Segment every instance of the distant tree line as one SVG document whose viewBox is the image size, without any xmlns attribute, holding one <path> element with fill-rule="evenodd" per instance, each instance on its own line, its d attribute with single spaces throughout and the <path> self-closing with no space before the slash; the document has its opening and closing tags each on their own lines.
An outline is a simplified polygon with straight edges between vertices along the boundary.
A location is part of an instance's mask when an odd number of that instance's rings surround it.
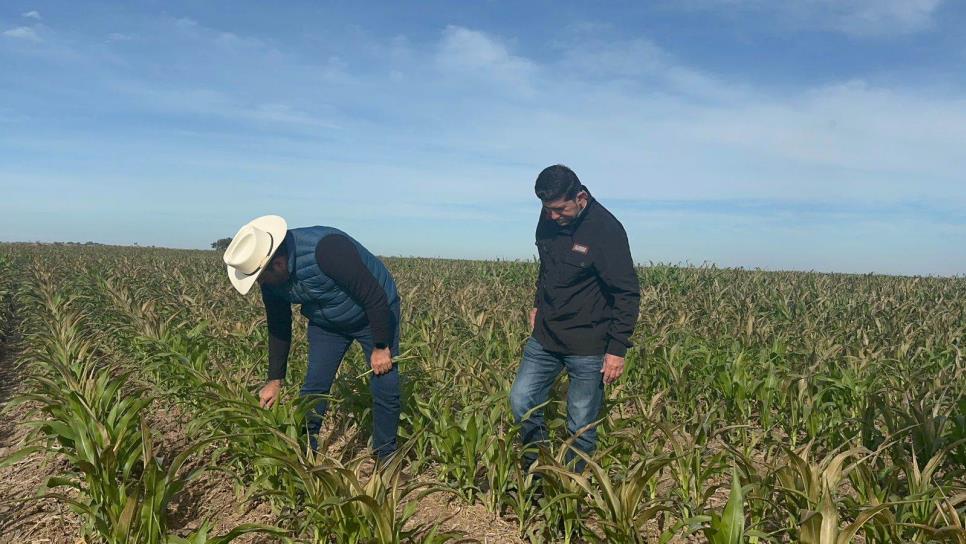
<svg viewBox="0 0 966 544">
<path fill-rule="evenodd" d="M 215 241 L 211 243 L 211 248 L 220 251 L 225 251 L 231 242 L 233 238 L 227 237 L 226 238 L 222 238 Z"/>
</svg>

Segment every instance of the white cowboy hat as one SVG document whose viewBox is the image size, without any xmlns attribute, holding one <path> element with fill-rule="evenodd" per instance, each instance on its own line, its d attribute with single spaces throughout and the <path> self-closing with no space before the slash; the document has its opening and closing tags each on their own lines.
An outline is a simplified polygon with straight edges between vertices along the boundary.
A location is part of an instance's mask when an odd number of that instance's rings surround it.
<svg viewBox="0 0 966 544">
<path fill-rule="evenodd" d="M 223 256 L 230 281 L 236 290 L 243 295 L 247 294 L 261 273 L 263 269 L 284 239 L 287 231 L 287 223 L 282 217 L 275 215 L 267 215 L 255 219 L 242 227 L 233 238 Z"/>
</svg>

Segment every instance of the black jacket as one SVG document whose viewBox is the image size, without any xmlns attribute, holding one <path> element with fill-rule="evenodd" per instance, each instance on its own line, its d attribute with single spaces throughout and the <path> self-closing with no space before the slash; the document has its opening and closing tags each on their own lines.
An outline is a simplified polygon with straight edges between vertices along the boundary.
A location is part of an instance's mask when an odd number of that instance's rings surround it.
<svg viewBox="0 0 966 544">
<path fill-rule="evenodd" d="M 620 356 L 626 355 L 639 312 L 640 287 L 625 231 L 619 221 L 597 201 L 592 198 L 580 216 L 569 225 L 562 227 L 542 212 L 536 231 L 536 243 L 539 253 L 540 265 L 535 302 L 537 314 L 533 336 L 547 351 L 570 355 L 596 355 L 605 353 Z"/>
</svg>

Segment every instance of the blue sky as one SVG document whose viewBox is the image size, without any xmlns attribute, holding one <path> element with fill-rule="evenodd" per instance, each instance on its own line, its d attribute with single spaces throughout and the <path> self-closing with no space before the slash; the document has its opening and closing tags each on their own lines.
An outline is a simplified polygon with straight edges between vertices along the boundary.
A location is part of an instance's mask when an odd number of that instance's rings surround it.
<svg viewBox="0 0 966 544">
<path fill-rule="evenodd" d="M 538 206 L 531 184 L 542 167 L 565 162 L 625 224 L 636 261 L 829 271 L 959 275 L 966 271 L 966 5 L 957 0 L 660 0 L 649 2 L 176 2 L 69 2 L 4 0 L 0 12 L 0 241 L 64 240 L 202 248 L 259 214 L 280 213 L 293 225 L 327 224 L 346 229 L 379 254 L 485 258 L 531 258 Z"/>
</svg>

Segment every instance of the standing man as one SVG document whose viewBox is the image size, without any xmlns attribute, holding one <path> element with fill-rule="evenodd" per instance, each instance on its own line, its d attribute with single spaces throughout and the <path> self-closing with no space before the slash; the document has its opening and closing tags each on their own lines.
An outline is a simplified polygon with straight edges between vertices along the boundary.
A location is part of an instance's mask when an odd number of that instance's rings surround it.
<svg viewBox="0 0 966 544">
<path fill-rule="evenodd" d="M 282 217 L 270 215 L 257 218 L 240 229 L 225 252 L 224 259 L 232 285 L 244 296 L 257 281 L 265 305 L 269 335 L 268 353 L 269 363 L 268 380 L 259 393 L 261 407 L 269 408 L 276 404 L 285 375 L 290 348 L 292 319 L 291 304 L 301 304 L 301 312 L 308 320 L 308 367 L 301 394 L 328 394 L 342 359 L 353 341 L 359 342 L 373 371 L 370 381 L 373 404 L 373 427 L 372 446 L 378 458 L 384 461 L 396 451 L 400 409 L 399 374 L 391 359 L 398 356 L 400 301 L 393 278 L 382 262 L 351 237 L 335 228 L 320 226 L 290 229 Z M 326 405 L 322 400 L 308 420 L 309 443 L 314 451 L 318 446 L 318 435 Z"/>
<path fill-rule="evenodd" d="M 510 396 L 512 410 L 518 423 L 535 407 L 547 401 L 552 384 L 562 370 L 568 372 L 567 427 L 570 435 L 577 435 L 574 446 L 591 455 L 596 448 L 596 422 L 602 403 L 604 385 L 613 383 L 623 373 L 625 357 L 639 312 L 640 288 L 625 232 L 620 222 L 589 193 L 572 170 L 561 164 L 543 169 L 536 180 L 535 192 L 543 205 L 536 232 L 540 263 L 534 306 L 530 315 L 532 334 L 528 341 Z M 525 447 L 547 440 L 547 433 L 543 413 L 541 409 L 522 422 L 521 439 Z M 530 449 L 523 457 L 529 467 L 537 457 Z M 582 470 L 585 463 L 577 462 L 577 469 Z M 576 456 L 568 451 L 568 461 Z"/>
</svg>

